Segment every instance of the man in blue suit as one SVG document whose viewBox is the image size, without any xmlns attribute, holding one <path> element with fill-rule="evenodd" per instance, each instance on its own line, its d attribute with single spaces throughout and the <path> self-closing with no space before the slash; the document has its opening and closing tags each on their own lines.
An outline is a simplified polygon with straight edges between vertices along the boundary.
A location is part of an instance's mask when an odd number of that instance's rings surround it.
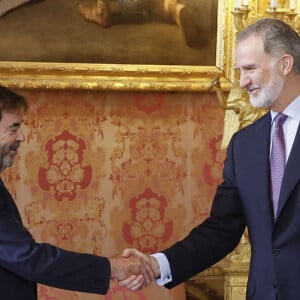
<svg viewBox="0 0 300 300">
<path fill-rule="evenodd" d="M 124 255 L 139 256 L 152 263 L 158 283 L 171 288 L 214 264 L 233 250 L 239 242 L 247 225 L 252 252 L 246 298 L 258 300 L 300 300 L 300 281 L 300 131 L 299 127 L 300 115 L 300 37 L 290 26 L 279 20 L 266 18 L 259 20 L 239 33 L 236 40 L 236 66 L 240 73 L 240 86 L 246 89 L 249 95 L 251 104 L 256 107 L 270 108 L 270 112 L 249 126 L 234 134 L 229 146 L 223 172 L 223 181 L 217 188 L 210 215 L 204 222 L 195 228 L 182 240 L 160 253 L 148 256 L 133 249 L 125 249 Z M 136 290 L 145 286 L 138 279 L 132 280 L 128 279 L 120 283 Z M 284 154 L 281 161 L 274 163 L 273 153 L 276 147 L 282 147 L 282 151 L 277 150 L 277 154 Z M 275 177 L 282 169 L 284 178 Z M 274 128 L 278 118 L 282 118 L 281 124 Z M 280 143 L 276 143 L 277 133 L 280 133 Z M 286 166 L 279 167 L 281 162 Z M 281 182 L 281 187 L 276 185 Z"/>
<path fill-rule="evenodd" d="M 126 278 L 137 279 L 136 275 L 141 273 L 146 274 L 145 279 L 148 285 L 153 278 L 153 273 L 149 265 L 145 264 L 140 258 L 133 261 L 118 257 L 112 258 L 101 257 L 89 254 L 70 252 L 46 243 L 37 243 L 23 225 L 17 208 L 11 196 L 0 178 L 0 298 L 4 300 L 37 300 L 37 282 L 58 288 L 90 293 L 105 294 L 109 288 L 109 279 L 121 280 Z M 20 144 L 24 139 L 24 135 L 21 129 L 24 115 L 27 109 L 27 103 L 24 97 L 0 85 L 0 172 L 12 165 Z M 141 281 L 144 282 L 143 276 L 139 275 Z"/>
</svg>

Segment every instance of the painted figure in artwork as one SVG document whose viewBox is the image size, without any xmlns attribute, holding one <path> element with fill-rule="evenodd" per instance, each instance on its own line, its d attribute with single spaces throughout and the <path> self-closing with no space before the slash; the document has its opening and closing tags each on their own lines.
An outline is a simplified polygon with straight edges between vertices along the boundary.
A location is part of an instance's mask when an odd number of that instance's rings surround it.
<svg viewBox="0 0 300 300">
<path fill-rule="evenodd" d="M 156 19 L 176 24 L 181 30 L 188 46 L 192 47 L 203 46 L 208 42 L 204 39 L 202 33 L 202 29 L 198 22 L 195 21 L 195 18 L 191 17 L 191 7 L 187 7 L 187 5 L 179 0 L 96 0 L 95 4 L 91 6 L 80 4 L 79 7 L 79 12 L 87 21 L 98 23 L 102 28 L 107 28 L 113 25 L 116 14 L 126 18 L 132 22 L 133 19 L 137 17 L 141 20 L 151 20 Z"/>
<path fill-rule="evenodd" d="M 9 0 L 11 1 L 4 0 L 0 0 L 0 18 L 8 12 L 22 5 L 27 2 L 32 1 L 30 0 Z"/>
</svg>

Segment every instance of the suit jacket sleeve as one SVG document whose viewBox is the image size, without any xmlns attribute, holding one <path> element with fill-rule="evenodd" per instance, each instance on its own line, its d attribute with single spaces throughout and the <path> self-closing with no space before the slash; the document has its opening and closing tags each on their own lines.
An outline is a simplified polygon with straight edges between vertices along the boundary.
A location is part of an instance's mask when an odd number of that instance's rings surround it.
<svg viewBox="0 0 300 300">
<path fill-rule="evenodd" d="M 29 232 L 22 224 L 21 220 L 10 196 L 5 187 L 0 185 L 0 267 L 4 268 L 17 275 L 27 280 L 59 288 L 92 293 L 105 294 L 109 288 L 110 272 L 110 267 L 109 260 L 103 257 L 99 257 L 94 255 L 70 252 L 46 243 L 36 243 Z"/>
<path fill-rule="evenodd" d="M 173 280 L 165 286 L 171 288 L 185 281 L 191 277 L 211 266 L 217 262 L 233 250 L 237 245 L 245 228 L 245 221 L 242 206 L 239 200 L 239 196 L 236 184 L 234 168 L 234 161 L 232 153 L 233 150 L 232 141 L 228 149 L 223 174 L 224 181 L 218 186 L 213 203 L 210 216 L 201 224 L 192 230 L 185 238 L 162 252 L 166 255 L 169 261 Z"/>
</svg>

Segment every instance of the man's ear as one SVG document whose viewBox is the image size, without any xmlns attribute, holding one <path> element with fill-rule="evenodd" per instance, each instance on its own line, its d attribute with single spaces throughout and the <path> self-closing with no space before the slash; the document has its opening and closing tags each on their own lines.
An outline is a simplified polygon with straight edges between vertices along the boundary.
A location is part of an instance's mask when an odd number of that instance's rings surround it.
<svg viewBox="0 0 300 300">
<path fill-rule="evenodd" d="M 280 68 L 283 75 L 288 75 L 292 70 L 294 63 L 294 59 L 292 55 L 288 54 L 284 54 L 282 57 L 281 64 Z"/>
</svg>

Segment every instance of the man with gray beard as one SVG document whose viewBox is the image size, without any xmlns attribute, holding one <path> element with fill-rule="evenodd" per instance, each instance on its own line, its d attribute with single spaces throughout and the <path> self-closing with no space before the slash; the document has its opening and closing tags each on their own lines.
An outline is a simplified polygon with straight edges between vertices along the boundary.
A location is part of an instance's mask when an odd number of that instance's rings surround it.
<svg viewBox="0 0 300 300">
<path fill-rule="evenodd" d="M 130 258 L 138 256 L 151 263 L 158 283 L 171 288 L 213 265 L 228 254 L 237 246 L 244 231 L 247 226 L 251 248 L 251 258 L 246 299 L 261 300 L 298 300 L 300 291 L 299 287 L 300 277 L 300 131 L 299 127 L 300 115 L 300 38 L 294 29 L 279 19 L 264 18 L 259 20 L 236 35 L 236 66 L 240 73 L 240 86 L 248 92 L 251 104 L 256 107 L 269 108 L 270 112 L 252 124 L 242 129 L 233 136 L 229 145 L 223 171 L 223 181 L 217 188 L 210 215 L 205 221 L 193 229 L 185 238 L 159 253 L 148 256 L 134 249 L 125 249 L 123 255 Z M 138 280 L 127 279 L 119 283 L 134 290 L 142 288 L 146 285 Z"/>
</svg>

